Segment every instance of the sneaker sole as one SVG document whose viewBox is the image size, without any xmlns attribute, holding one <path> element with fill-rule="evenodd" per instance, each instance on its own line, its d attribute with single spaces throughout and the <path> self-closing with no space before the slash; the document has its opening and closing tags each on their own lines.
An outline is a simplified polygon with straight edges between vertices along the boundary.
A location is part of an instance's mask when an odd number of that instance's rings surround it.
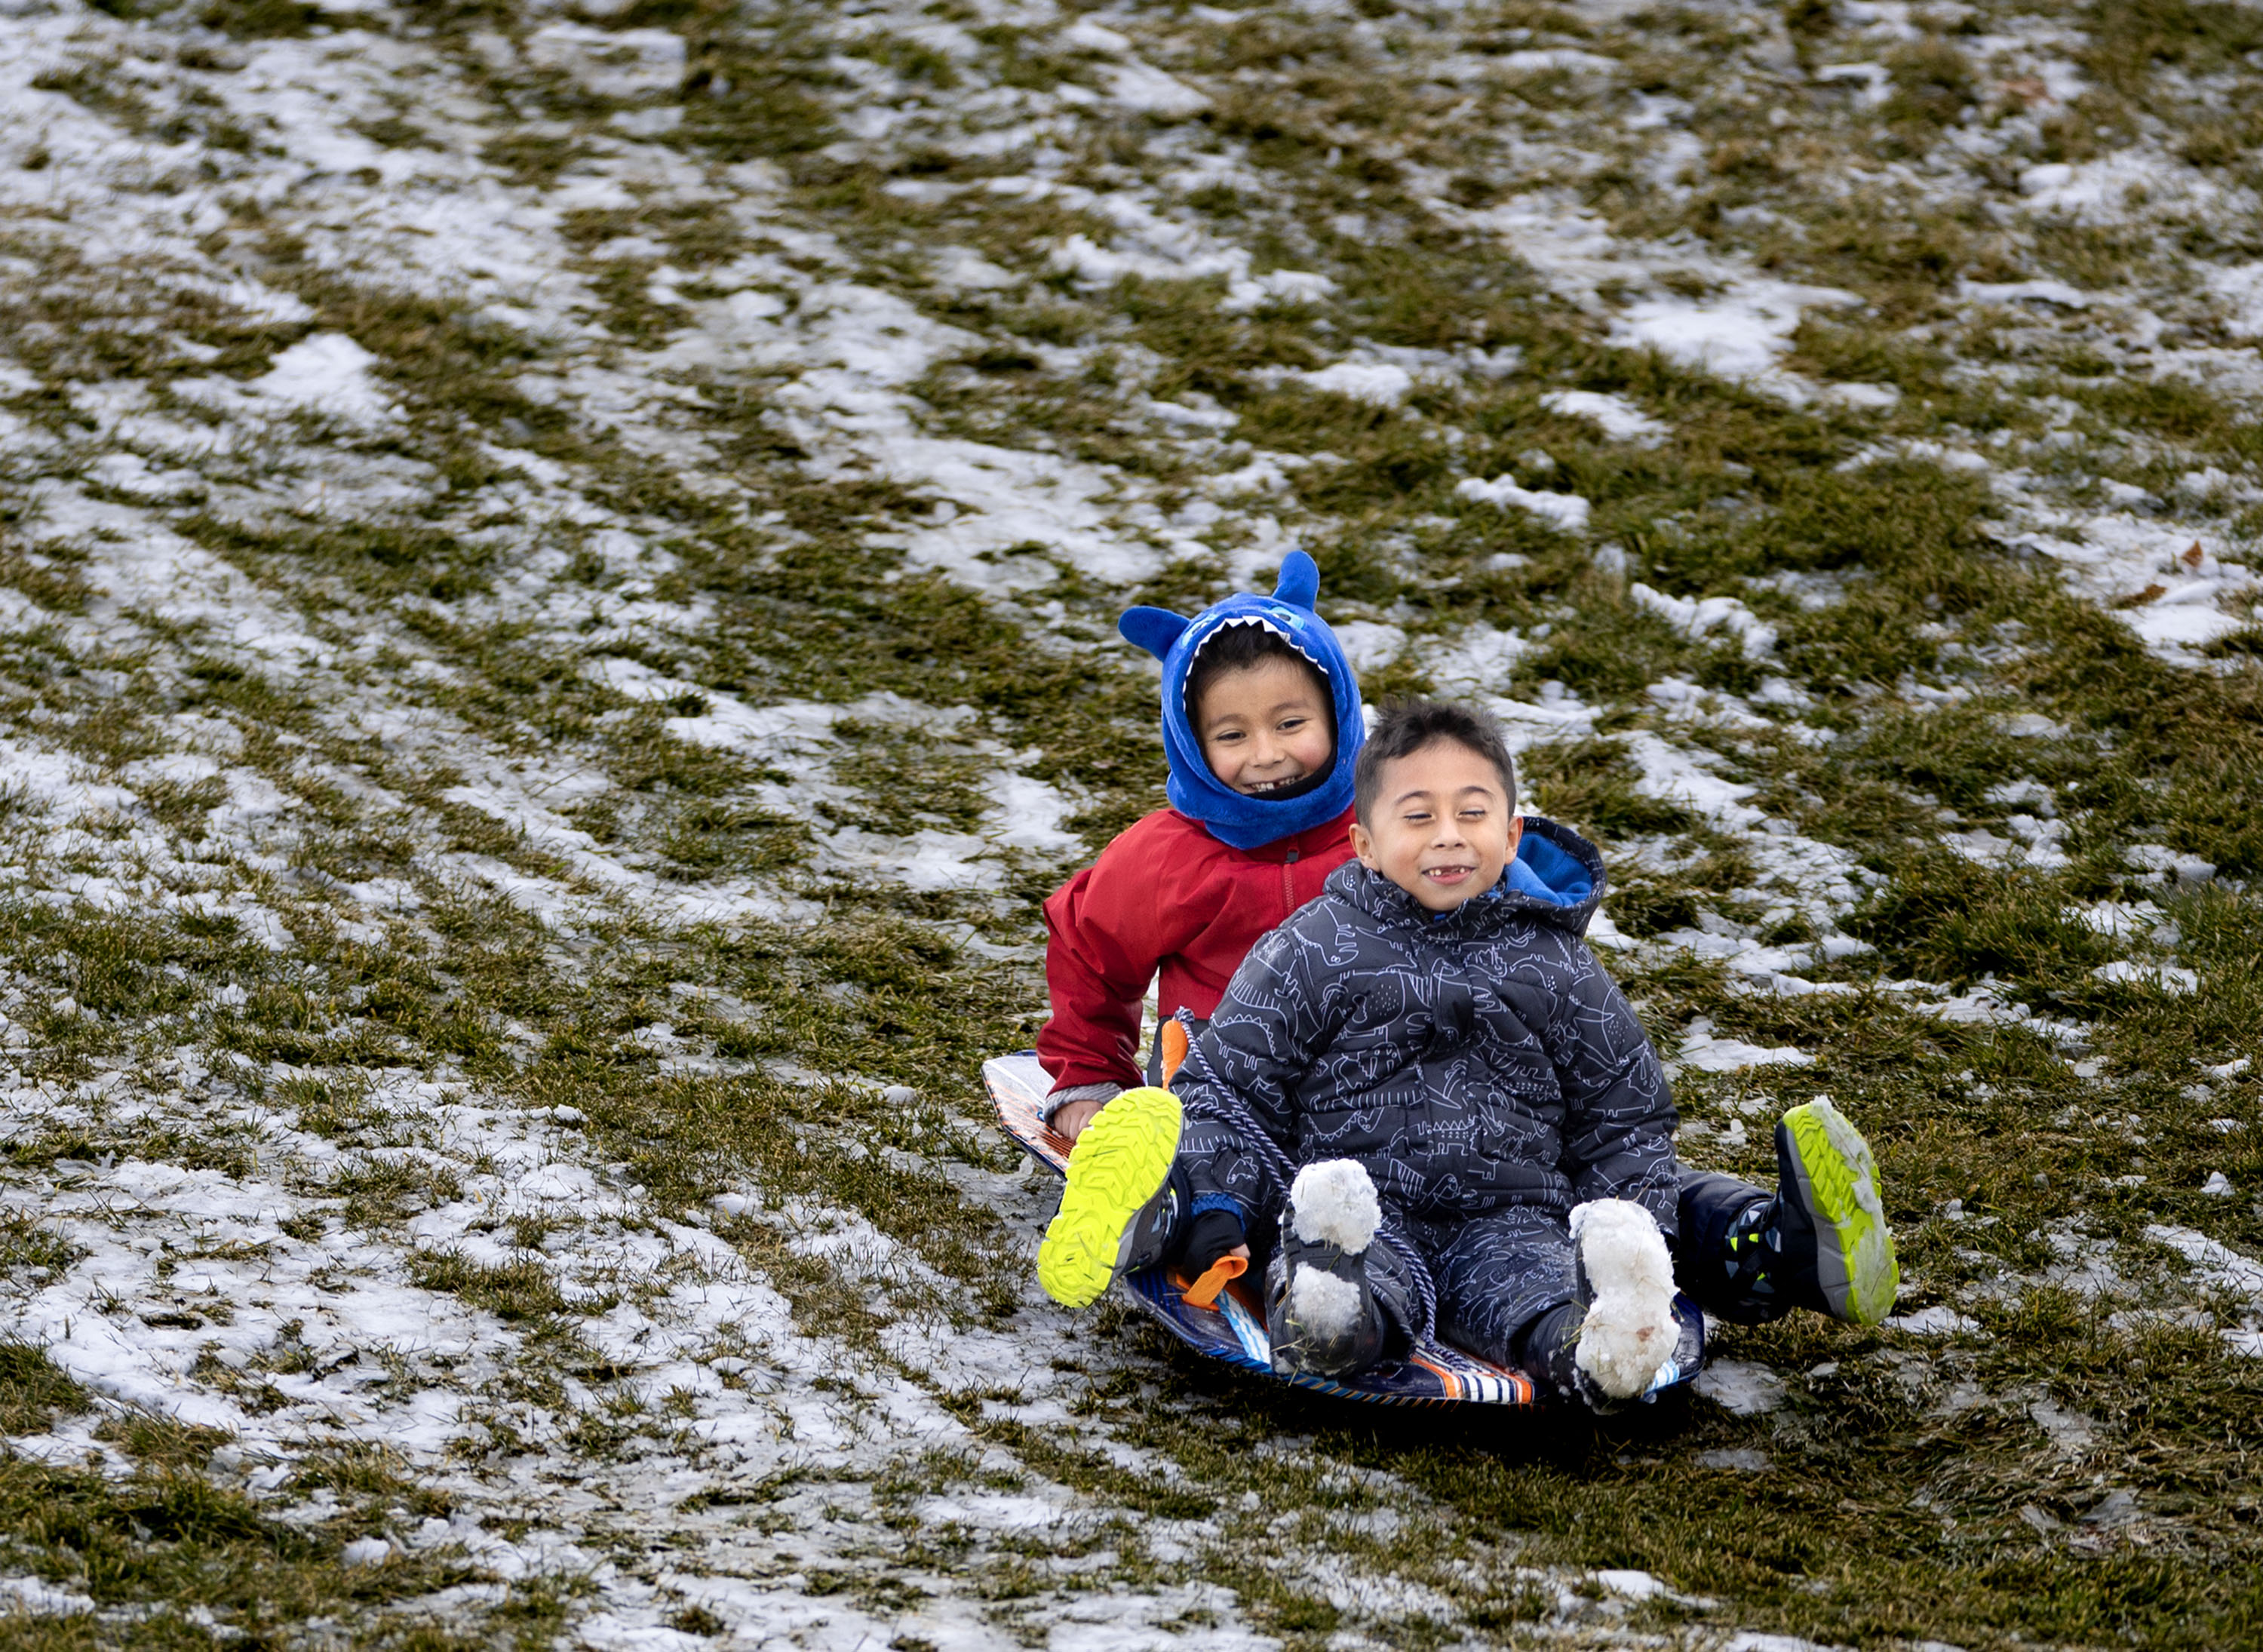
<svg viewBox="0 0 2263 1652">
<path fill-rule="evenodd" d="M 1835 1316 L 1864 1325 L 1876 1325 L 1892 1308 L 1900 1279 L 1891 1235 L 1883 1214 L 1874 1156 L 1865 1139 L 1827 1099 L 1819 1098 L 1789 1110 L 1781 1121 L 1789 1142 L 1789 1164 L 1818 1223 L 1818 1283 Z"/>
<path fill-rule="evenodd" d="M 1098 1298 L 1120 1272 L 1139 1214 L 1164 1185 L 1175 1156 L 1182 1124 L 1182 1105 L 1168 1091 L 1148 1089 L 1124 1092 L 1102 1109 L 1078 1138 L 1069 1157 L 1062 1200 L 1040 1246 L 1038 1279 L 1048 1295 L 1065 1307 L 1081 1308 Z"/>
</svg>

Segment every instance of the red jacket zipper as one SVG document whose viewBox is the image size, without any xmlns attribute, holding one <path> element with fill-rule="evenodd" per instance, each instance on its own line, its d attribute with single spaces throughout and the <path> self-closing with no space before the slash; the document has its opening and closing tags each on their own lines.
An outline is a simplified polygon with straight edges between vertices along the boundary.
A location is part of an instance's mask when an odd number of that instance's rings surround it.
<svg viewBox="0 0 2263 1652">
<path fill-rule="evenodd" d="M 1293 913 L 1297 906 L 1294 897 L 1293 880 L 1291 869 L 1299 858 L 1299 851 L 1291 849 L 1287 853 L 1283 868 L 1283 886 L 1284 902 L 1283 918 Z"/>
</svg>

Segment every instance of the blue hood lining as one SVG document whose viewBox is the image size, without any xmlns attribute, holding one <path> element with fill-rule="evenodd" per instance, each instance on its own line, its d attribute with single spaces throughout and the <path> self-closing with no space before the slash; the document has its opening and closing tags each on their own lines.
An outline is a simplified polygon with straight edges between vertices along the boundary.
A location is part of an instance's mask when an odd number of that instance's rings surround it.
<svg viewBox="0 0 2263 1652">
<path fill-rule="evenodd" d="M 1517 853 L 1504 872 L 1508 888 L 1515 893 L 1557 906 L 1569 908 L 1580 905 L 1593 895 L 1595 883 L 1588 869 L 1580 859 L 1549 839 L 1529 830 L 1522 834 Z"/>
</svg>

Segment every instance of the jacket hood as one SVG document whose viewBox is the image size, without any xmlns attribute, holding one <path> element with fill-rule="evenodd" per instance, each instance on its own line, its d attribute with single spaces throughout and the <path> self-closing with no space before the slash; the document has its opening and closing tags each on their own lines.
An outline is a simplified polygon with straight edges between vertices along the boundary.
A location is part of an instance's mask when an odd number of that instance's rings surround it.
<svg viewBox="0 0 2263 1652">
<path fill-rule="evenodd" d="M 1493 888 L 1442 916 L 1434 915 L 1386 877 L 1355 859 L 1338 868 L 1326 885 L 1327 891 L 1384 920 L 1402 922 L 1457 938 L 1482 936 L 1514 920 L 1531 920 L 1581 937 L 1607 891 L 1607 876 L 1599 851 L 1576 831 L 1544 817 L 1526 816 L 1517 852 Z"/>
<path fill-rule="evenodd" d="M 1319 583 L 1318 566 L 1309 555 L 1298 550 L 1285 559 L 1273 595 L 1236 594 L 1189 619 L 1166 610 L 1144 606 L 1129 609 L 1118 621 L 1123 636 L 1162 660 L 1161 724 L 1168 771 L 1168 796 L 1174 808 L 1203 824 L 1212 836 L 1237 849 L 1253 848 L 1332 821 L 1352 803 L 1354 763 L 1366 735 L 1356 677 L 1332 630 L 1314 612 Z M 1230 626 L 1256 624 L 1283 637 L 1320 671 L 1329 685 L 1335 728 L 1333 766 L 1320 784 L 1290 799 L 1262 799 L 1241 794 L 1217 779 L 1204 758 L 1186 705 L 1186 678 L 1203 644 Z"/>
</svg>

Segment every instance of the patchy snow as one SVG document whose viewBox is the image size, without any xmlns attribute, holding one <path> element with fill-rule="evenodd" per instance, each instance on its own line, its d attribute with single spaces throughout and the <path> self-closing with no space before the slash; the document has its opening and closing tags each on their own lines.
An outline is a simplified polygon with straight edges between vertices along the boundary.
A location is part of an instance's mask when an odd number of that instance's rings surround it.
<svg viewBox="0 0 2263 1652">
<path fill-rule="evenodd" d="M 369 370 L 377 359 L 343 334 L 322 333 L 310 336 L 278 354 L 269 372 L 249 381 L 247 388 L 263 395 L 322 415 L 364 424 L 379 424 L 398 416 L 398 409 L 384 397 L 371 379 Z"/>
<path fill-rule="evenodd" d="M 1659 446 L 1669 428 L 1617 394 L 1585 391 L 1554 391 L 1541 396 L 1542 405 L 1552 411 L 1592 421 L 1611 439 L 1645 447 Z"/>
<path fill-rule="evenodd" d="M 1783 1379 L 1766 1366 L 1727 1358 L 1712 1359 L 1692 1384 L 1695 1392 L 1739 1417 L 1762 1416 L 1781 1407 L 1787 1389 Z"/>
<path fill-rule="evenodd" d="M 1946 1306 L 1934 1305 L 1907 1315 L 1891 1316 L 1881 1322 L 1884 1328 L 1915 1336 L 1929 1337 L 1973 1334 L 1980 1329 L 1977 1322 Z"/>
<path fill-rule="evenodd" d="M 1352 667 L 1363 676 L 1393 662 L 1404 652 L 1407 639 L 1405 632 L 1396 625 L 1367 620 L 1350 620 L 1335 623 L 1332 628 Z"/>
<path fill-rule="evenodd" d="M 1746 801 L 1758 788 L 1750 784 L 1728 780 L 1713 772 L 1724 764 L 1719 755 L 1697 747 L 1676 748 L 1649 731 L 1636 731 L 1621 738 L 1640 773 L 1636 791 L 1658 801 L 1682 805 L 1725 830 L 1740 830 L 1758 826 L 1766 816 Z"/>
<path fill-rule="evenodd" d="M 1754 387 L 1797 402 L 1814 395 L 1813 388 L 1782 369 L 1780 360 L 1790 349 L 1790 337 L 1809 308 L 1859 305 L 1857 295 L 1841 290 L 1750 278 L 1710 298 L 1696 299 L 1665 294 L 1630 303 L 1614 322 L 1612 341 L 1623 346 L 1653 348 L 1670 360 L 1751 382 Z"/>
<path fill-rule="evenodd" d="M 1523 510 L 1567 533 L 1585 533 L 1591 509 L 1589 500 L 1576 495 L 1541 490 L 1529 490 L 1518 485 L 1512 476 L 1503 475 L 1488 482 L 1474 477 L 1463 480 L 1455 489 L 1458 496 L 1504 508 Z"/>
<path fill-rule="evenodd" d="M 2145 987 L 2168 995 L 2187 994 L 2197 991 L 2201 980 L 2196 971 L 2178 966 L 2136 962 L 2123 959 L 2099 967 L 2092 972 L 2093 978 L 2108 983 Z"/>
<path fill-rule="evenodd" d="M 2144 1228 L 2146 1237 L 2177 1252 L 2189 1262 L 2195 1275 L 2210 1286 L 2252 1300 L 2263 1307 L 2263 1264 L 2193 1229 L 2173 1225 L 2156 1224 Z"/>
<path fill-rule="evenodd" d="M 1345 361 L 1295 375 L 1309 388 L 1382 407 L 1392 407 L 1404 401 L 1413 387 L 1413 376 L 1405 368 L 1390 362 Z"/>
<path fill-rule="evenodd" d="M 1674 1062 L 1675 1066 L 1709 1072 L 1728 1072 L 1764 1066 L 1804 1066 L 1812 1064 L 1812 1057 L 1793 1047 L 1762 1047 L 1740 1040 L 1716 1037 L 1709 1029 L 1701 1031 L 1694 1025 L 1685 1034 Z"/>
<path fill-rule="evenodd" d="M 1331 295 L 1337 288 L 1333 279 L 1319 273 L 1278 269 L 1258 275 L 1234 278 L 1219 308 L 1228 314 L 1244 314 L 1277 304 L 1312 303 Z"/>
<path fill-rule="evenodd" d="M 1694 640 L 1701 640 L 1717 628 L 1736 639 L 1746 659 L 1757 661 L 1767 657 L 1775 648 L 1778 634 L 1775 627 L 1760 620 L 1740 598 L 1726 596 L 1696 598 L 1671 597 L 1638 581 L 1629 584 L 1629 597 L 1638 605 L 1659 615 L 1677 630 Z"/>
</svg>

